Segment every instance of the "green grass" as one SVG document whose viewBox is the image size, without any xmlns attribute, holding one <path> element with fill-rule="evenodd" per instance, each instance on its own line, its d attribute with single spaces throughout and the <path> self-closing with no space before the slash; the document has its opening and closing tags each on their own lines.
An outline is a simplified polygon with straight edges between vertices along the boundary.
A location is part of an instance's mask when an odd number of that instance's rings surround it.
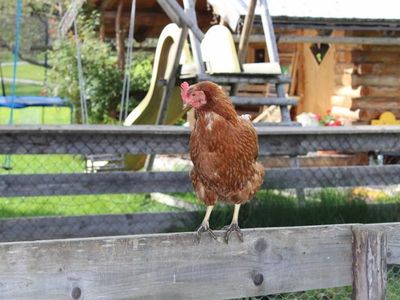
<svg viewBox="0 0 400 300">
<path fill-rule="evenodd" d="M 105 214 L 119 214 L 143 212 L 150 212 L 171 211 L 175 209 L 158 203 L 151 200 L 148 194 L 116 194 L 114 195 L 88 195 L 66 196 L 53 196 L 0 198 L 0 218 L 30 217 L 37 216 L 63 216 Z M 43 174 L 64 173 L 83 173 L 85 170 L 85 160 L 83 156 L 77 155 L 11 155 L 11 170 L 6 170 L 0 167 L 0 174 L 28 174 L 39 173 Z M 5 159 L 5 155 L 0 156 L 0 164 L 4 165 Z"/>
<path fill-rule="evenodd" d="M 41 197 L 27 197 L 5 198 L 0 198 L 0 218 L 30 217 L 37 216 L 71 216 L 84 215 L 107 214 L 121 214 L 143 212 L 154 212 L 169 211 L 174 210 L 169 207 L 150 200 L 149 195 L 95 195 L 73 196 Z"/>
<path fill-rule="evenodd" d="M 38 96 L 40 95 L 42 90 L 43 90 L 43 87 L 39 85 L 27 84 L 18 84 L 17 82 L 16 89 L 16 95 L 19 96 L 23 96 L 27 95 L 32 96 Z M 7 94 L 8 96 L 12 94 L 12 84 L 10 83 L 5 83 L 6 96 Z"/>
<path fill-rule="evenodd" d="M 243 228 L 298 226 L 330 224 L 357 223 L 369 223 L 396 222 L 400 221 L 400 196 L 391 198 L 391 203 L 382 204 L 378 202 L 374 204 L 368 204 L 365 199 L 360 198 L 356 198 L 349 193 L 332 189 L 326 189 L 316 193 L 306 201 L 304 206 L 299 206 L 297 200 L 294 196 L 287 196 L 282 193 L 273 191 L 260 191 L 250 203 L 242 206 L 240 216 L 240 223 Z M 225 225 L 230 223 L 232 217 L 233 209 L 232 205 L 217 204 L 211 216 L 210 222 L 210 226 L 217 229 L 221 228 Z M 203 218 L 204 212 L 200 212 L 183 230 L 193 230 L 197 228 Z M 191 202 L 201 204 L 195 200 L 194 195 L 189 193 L 185 194 L 173 194 Z"/>
<path fill-rule="evenodd" d="M 4 51 L 4 49 L 1 49 L 0 52 L 0 60 L 2 63 L 7 62 L 12 62 L 14 58 L 13 57 L 13 53 L 9 51 Z"/>
<path fill-rule="evenodd" d="M 71 109 L 68 107 L 26 107 L 28 108 L 14 109 L 13 114 L 13 124 L 25 124 L 29 125 L 36 124 L 57 124 L 62 125 L 71 124 Z M 9 123 L 11 109 L 6 107 L 0 107 L 0 124 L 4 125 Z"/>
<path fill-rule="evenodd" d="M 0 174 L 28 174 L 65 173 L 81 173 L 85 171 L 85 165 L 86 163 L 83 157 L 84 156 L 76 155 L 11 155 L 11 170 L 6 170 L 0 167 Z M 3 164 L 5 160 L 6 155 L 0 155 L 0 164 Z"/>
<path fill-rule="evenodd" d="M 19 64 L 17 67 L 17 78 L 20 79 L 26 79 L 40 81 L 44 81 L 45 75 L 45 68 L 38 66 L 30 64 Z M 6 78 L 12 78 L 13 76 L 13 65 L 2 65 L 3 71 L 3 76 Z"/>
</svg>

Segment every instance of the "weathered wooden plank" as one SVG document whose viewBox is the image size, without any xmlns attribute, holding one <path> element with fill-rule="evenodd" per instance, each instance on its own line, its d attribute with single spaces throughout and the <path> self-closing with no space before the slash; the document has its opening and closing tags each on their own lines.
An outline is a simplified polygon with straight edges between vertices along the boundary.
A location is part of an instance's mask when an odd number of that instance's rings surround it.
<svg viewBox="0 0 400 300">
<path fill-rule="evenodd" d="M 354 88 L 356 88 L 361 85 L 368 86 L 381 86 L 396 87 L 400 85 L 400 79 L 398 76 L 392 75 L 362 75 L 352 74 L 351 81 L 353 89 Z"/>
<path fill-rule="evenodd" d="M 203 213 L 193 211 L 191 212 L 175 212 L 153 213 L 120 214 L 102 215 L 62 216 L 0 219 L 0 242 L 27 241 L 55 239 L 77 238 L 124 235 L 174 232 L 181 228 L 188 228 L 193 222 L 193 220 L 201 220 Z"/>
<path fill-rule="evenodd" d="M 297 105 L 297 99 L 285 98 L 262 97 L 254 97 L 236 96 L 232 96 L 231 99 L 233 104 L 238 105 Z"/>
<path fill-rule="evenodd" d="M 387 249 L 387 236 L 385 230 L 372 230 L 362 226 L 354 226 L 352 230 L 353 232 L 353 288 L 352 299 L 357 300 L 384 300 L 386 293 L 387 277 L 386 273 L 387 267 L 386 263 Z"/>
<path fill-rule="evenodd" d="M 166 193 L 192 191 L 192 187 L 188 172 L 121 172 L 97 173 L 51 174 L 7 175 L 0 175 L 0 197 L 63 195 L 100 194 L 143 193 L 157 192 Z M 274 168 L 265 170 L 265 179 L 263 189 L 276 189 L 336 187 L 370 186 L 400 184 L 400 165 L 385 165 L 383 166 L 358 166 L 330 167 L 322 168 L 318 167 L 296 168 Z"/>
<path fill-rule="evenodd" d="M 366 86 L 362 86 L 360 90 L 360 95 L 364 97 L 389 97 L 387 98 L 398 97 L 399 94 L 400 96 L 400 87 L 378 87 Z"/>
<path fill-rule="evenodd" d="M 91 154 L 124 154 L 128 153 L 137 154 L 187 153 L 190 133 L 190 129 L 179 126 L 153 126 L 139 125 L 130 127 L 114 126 L 20 126 L 0 126 L 0 154 L 80 154 L 84 155 Z M 260 155 L 299 155 L 318 150 L 334 150 L 348 152 L 390 151 L 400 151 L 400 126 L 381 126 L 327 127 L 309 127 L 261 126 L 257 128 L 260 147 Z"/>
<path fill-rule="evenodd" d="M 398 63 L 393 63 L 389 64 L 385 63 L 363 63 L 358 65 L 357 66 L 357 74 L 362 74 L 367 75 L 365 74 L 376 75 L 392 75 L 399 74 L 400 70 L 400 64 Z M 400 49 L 399 47 L 396 47 L 396 51 L 399 51 Z"/>
<path fill-rule="evenodd" d="M 296 35 L 283 35 L 278 37 L 278 43 L 321 43 L 338 44 L 373 45 L 400 45 L 400 38 L 386 37 L 363 37 L 341 36 L 310 36 L 300 35 L 302 36 Z"/>
<path fill-rule="evenodd" d="M 283 75 L 262 74 L 244 73 L 216 73 L 212 74 L 198 74 L 198 81 L 212 81 L 221 84 L 229 84 L 242 83 L 252 84 L 275 83 L 290 83 L 290 77 Z"/>
<path fill-rule="evenodd" d="M 365 225 L 366 229 L 372 231 L 384 231 L 387 236 L 387 265 L 396 264 L 400 264 L 400 223 L 379 223 L 377 224 L 371 224 Z"/>
<path fill-rule="evenodd" d="M 35 242 L 5 243 L 0 244 L 0 294 L 6 299 L 98 299 L 133 299 L 140 298 L 163 299 L 227 299 L 331 287 L 337 287 L 351 284 L 351 225 L 336 225 L 334 226 L 321 226 L 244 230 L 244 243 L 239 242 L 235 237 L 227 244 L 222 240 L 223 232 L 216 231 L 219 240 L 214 240 L 204 234 L 200 243 L 195 242 L 194 233 L 148 235 Z"/>
<path fill-rule="evenodd" d="M 47 174 L 25 175 L 0 175 L 0 195 L 5 197 L 14 196 L 30 195 L 34 196 L 53 195 L 71 195 L 94 194 L 144 193 L 155 192 L 169 193 L 174 192 L 185 192 L 193 190 L 190 182 L 188 172 L 111 172 L 109 173 L 95 173 L 87 174 L 83 173 L 75 174 Z"/>
</svg>

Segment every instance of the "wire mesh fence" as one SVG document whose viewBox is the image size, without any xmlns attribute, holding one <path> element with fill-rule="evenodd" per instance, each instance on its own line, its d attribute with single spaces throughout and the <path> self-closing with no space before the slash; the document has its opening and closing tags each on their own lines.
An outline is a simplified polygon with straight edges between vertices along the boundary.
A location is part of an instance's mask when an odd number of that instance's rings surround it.
<svg viewBox="0 0 400 300">
<path fill-rule="evenodd" d="M 64 131 L 56 127 L 28 127 L 24 129 L 17 126 L 6 128 L 1 133 L 3 154 L 0 158 L 3 167 L 0 171 L 1 184 L 0 218 L 99 215 L 196 211 L 205 209 L 194 194 L 188 173 L 192 166 L 188 151 L 189 129 L 178 127 L 137 127 L 132 129 L 108 126 L 81 127 L 77 126 L 65 127 Z M 387 219 L 379 214 L 386 209 L 371 209 L 364 204 L 390 203 L 394 206 L 398 200 L 399 167 L 395 159 L 399 146 L 396 130 L 347 129 L 317 130 L 305 129 L 259 128 L 260 162 L 266 167 L 266 177 L 263 187 L 268 193 L 260 192 L 247 208 L 248 218 L 242 222 L 249 227 L 296 225 L 302 225 L 335 222 L 361 222 L 396 221 L 396 216 L 386 211 Z M 277 204 L 283 212 L 297 209 L 296 214 L 303 215 L 302 220 L 279 214 L 284 220 L 268 223 L 261 217 L 259 222 L 250 216 L 257 215 L 258 210 L 272 211 Z M 320 218 L 310 218 L 306 213 L 317 215 L 318 205 L 345 206 L 347 210 L 363 216 L 340 213 L 333 219 L 328 213 Z M 150 172 L 146 172 L 146 162 L 149 153 L 155 154 L 155 162 Z M 220 205 L 221 209 L 230 214 L 229 206 Z M 392 205 L 390 212 L 398 211 Z"/>
<path fill-rule="evenodd" d="M 204 207 L 194 195 L 188 173 L 192 166 L 187 147 L 190 133 L 188 129 L 164 127 L 135 128 L 103 127 L 34 127 L 24 128 L 16 126 L 0 129 L 1 147 L 3 154 L 0 158 L 3 167 L 0 171 L 0 241 L 8 241 L 114 235 L 142 233 L 195 230 L 202 220 Z M 358 129 L 350 133 L 344 129 L 336 131 L 322 129 L 317 132 L 304 129 L 259 129 L 260 156 L 259 161 L 267 168 L 264 189 L 241 211 L 241 223 L 244 227 L 301 225 L 361 222 L 383 222 L 399 220 L 398 194 L 399 170 L 396 160 L 391 160 L 399 149 L 397 132 L 366 129 Z M 350 286 L 264 296 L 253 299 L 350 299 L 352 291 Z M 388 299 L 400 298 L 399 268 L 391 265 L 388 274 Z M 233 208 L 221 204 L 211 220 L 211 227 L 218 229 L 229 223 Z M 157 154 L 152 171 L 145 169 L 148 153 Z M 348 150 L 342 150 L 344 139 Z"/>
<path fill-rule="evenodd" d="M 304 291 L 291 293 L 287 293 L 274 295 L 262 296 L 251 298 L 246 298 L 249 300 L 291 300 L 344 300 L 351 299 L 352 290 L 350 285 L 347 287 L 335 288 Z"/>
</svg>

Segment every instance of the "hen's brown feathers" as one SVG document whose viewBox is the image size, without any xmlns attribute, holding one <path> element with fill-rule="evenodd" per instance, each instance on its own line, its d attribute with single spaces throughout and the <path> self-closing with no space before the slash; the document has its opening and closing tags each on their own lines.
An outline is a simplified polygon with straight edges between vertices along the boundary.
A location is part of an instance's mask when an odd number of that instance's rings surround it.
<svg viewBox="0 0 400 300">
<path fill-rule="evenodd" d="M 207 98 L 207 104 L 196 110 L 196 122 L 190 140 L 190 154 L 194 165 L 191 175 L 194 188 L 199 198 L 208 205 L 214 204 L 217 199 L 234 203 L 242 203 L 248 201 L 261 186 L 264 176 L 264 169 L 256 160 L 258 153 L 258 144 L 256 131 L 249 121 L 237 116 L 233 106 L 228 98 L 220 87 L 210 82 L 202 82 L 191 87 L 203 91 Z"/>
</svg>

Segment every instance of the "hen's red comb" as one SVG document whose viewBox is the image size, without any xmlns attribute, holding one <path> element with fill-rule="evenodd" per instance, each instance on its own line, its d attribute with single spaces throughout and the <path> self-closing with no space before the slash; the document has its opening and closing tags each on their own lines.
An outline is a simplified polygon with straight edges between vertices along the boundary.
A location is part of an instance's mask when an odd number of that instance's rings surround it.
<svg viewBox="0 0 400 300">
<path fill-rule="evenodd" d="M 184 81 L 186 82 L 184 82 L 180 85 L 181 91 L 181 97 L 183 101 L 183 102 L 187 103 L 188 99 L 187 94 L 188 89 L 189 91 L 189 86 L 188 82 Z"/>
</svg>

